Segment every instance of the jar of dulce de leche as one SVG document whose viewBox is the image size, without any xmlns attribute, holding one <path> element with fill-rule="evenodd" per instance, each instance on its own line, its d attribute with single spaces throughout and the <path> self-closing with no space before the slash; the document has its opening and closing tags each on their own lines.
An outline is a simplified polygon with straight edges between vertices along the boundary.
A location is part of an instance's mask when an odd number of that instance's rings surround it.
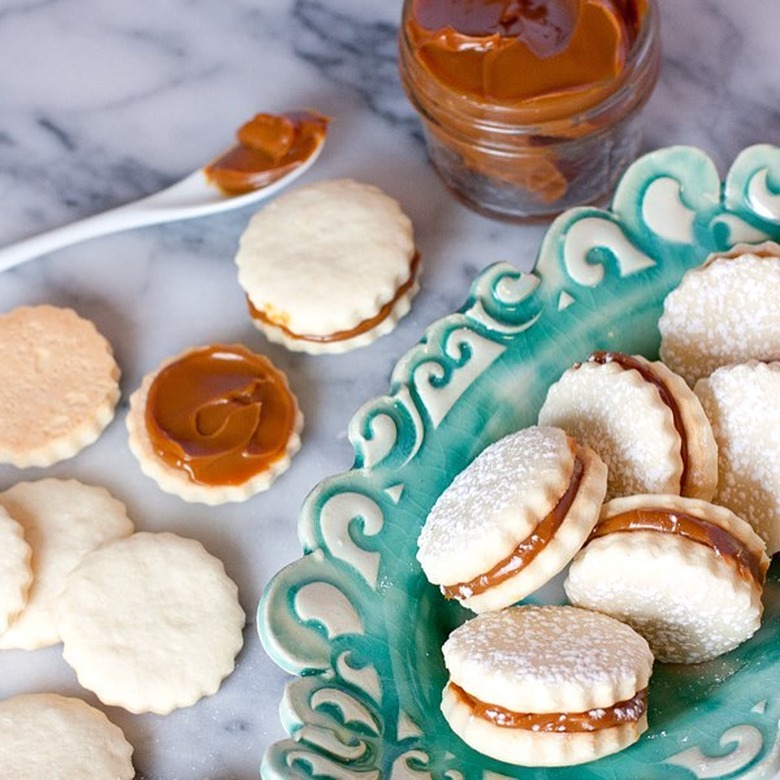
<svg viewBox="0 0 780 780">
<path fill-rule="evenodd" d="M 572 206 L 603 202 L 628 164 L 636 156 L 640 143 L 639 112 L 653 91 L 658 76 L 660 57 L 658 9 L 655 0 L 405 0 L 399 34 L 399 70 L 406 93 L 421 117 L 429 156 L 442 181 L 467 205 L 489 216 L 518 220 L 550 217 Z"/>
</svg>

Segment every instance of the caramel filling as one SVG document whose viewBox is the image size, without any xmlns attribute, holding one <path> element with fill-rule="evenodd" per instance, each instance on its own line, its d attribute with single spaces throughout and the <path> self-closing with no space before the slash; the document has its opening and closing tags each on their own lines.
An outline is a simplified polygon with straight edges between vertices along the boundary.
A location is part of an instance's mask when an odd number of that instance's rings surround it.
<svg viewBox="0 0 780 780">
<path fill-rule="evenodd" d="M 409 277 L 397 290 L 394 296 L 380 308 L 376 315 L 360 322 L 355 328 L 324 335 L 303 334 L 295 333 L 286 326 L 275 321 L 264 312 L 255 307 L 247 295 L 247 303 L 250 314 L 253 319 L 280 330 L 288 337 L 292 339 L 322 343 L 344 341 L 372 330 L 388 317 L 398 302 L 407 294 L 414 284 L 420 261 L 419 253 L 415 253 L 411 261 Z"/>
<path fill-rule="evenodd" d="M 162 461 L 173 468 L 185 471 L 194 482 L 213 486 L 241 484 L 267 468 L 285 455 L 288 440 L 296 425 L 297 406 L 282 374 L 265 358 L 239 346 L 212 346 L 191 352 L 162 369 L 151 384 L 146 403 L 145 424 L 154 451 Z"/>
<path fill-rule="evenodd" d="M 687 430 L 682 415 L 680 407 L 672 393 L 662 379 L 655 374 L 650 367 L 631 356 L 620 352 L 597 351 L 590 356 L 589 361 L 604 364 L 613 362 L 628 370 L 636 370 L 644 381 L 648 382 L 656 388 L 663 404 L 667 406 L 672 414 L 674 427 L 680 438 L 680 455 L 682 463 L 682 471 L 680 479 L 681 496 L 687 495 L 687 482 L 690 470 L 688 440 Z"/>
<path fill-rule="evenodd" d="M 763 584 L 768 566 L 768 559 L 752 551 L 743 543 L 726 530 L 711 522 L 686 513 L 661 508 L 633 509 L 603 520 L 596 525 L 589 539 L 597 538 L 611 533 L 647 530 L 678 535 L 692 541 L 706 546 L 731 565 L 735 566 L 740 576 L 748 582 L 755 582 L 760 588 Z"/>
<path fill-rule="evenodd" d="M 237 133 L 238 143 L 206 166 L 204 172 L 208 180 L 225 194 L 231 196 L 245 193 L 267 186 L 302 164 L 314 154 L 320 146 L 327 130 L 328 118 L 315 112 L 290 112 L 281 115 L 259 114 L 241 127 Z"/>
<path fill-rule="evenodd" d="M 457 684 L 450 682 L 449 686 L 453 693 L 479 717 L 498 727 L 520 729 L 543 733 L 567 733 L 590 732 L 616 727 L 628 723 L 637 723 L 647 710 L 647 688 L 643 689 L 629 699 L 605 708 L 594 708 L 580 713 L 522 713 L 513 711 L 500 706 L 483 702 L 467 693 Z"/>
<path fill-rule="evenodd" d="M 570 483 L 553 509 L 536 527 L 528 537 L 519 543 L 512 553 L 497 564 L 489 571 L 469 581 L 451 585 L 441 585 L 441 592 L 448 599 L 465 599 L 483 592 L 506 581 L 532 562 L 545 547 L 558 530 L 570 510 L 581 484 L 584 472 L 584 465 L 578 455 L 575 459 Z"/>
</svg>

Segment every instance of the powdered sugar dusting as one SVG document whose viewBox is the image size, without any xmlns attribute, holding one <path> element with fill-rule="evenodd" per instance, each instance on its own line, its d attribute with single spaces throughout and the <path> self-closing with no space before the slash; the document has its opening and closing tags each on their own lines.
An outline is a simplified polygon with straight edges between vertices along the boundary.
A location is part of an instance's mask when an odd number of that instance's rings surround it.
<svg viewBox="0 0 780 780">
<path fill-rule="evenodd" d="M 780 363 L 751 362 L 719 369 L 708 378 L 697 383 L 695 389 L 710 420 L 718 446 L 719 483 L 714 501 L 729 508 L 751 524 L 767 544 L 767 551 L 770 555 L 780 550 L 780 470 L 777 465 L 780 458 Z"/>
<path fill-rule="evenodd" d="M 776 293 L 780 286 L 780 257 L 748 254 L 734 258 L 717 258 L 706 265 L 688 272 L 678 287 L 667 296 L 659 323 L 662 339 L 660 354 L 666 364 L 693 385 L 697 379 L 709 375 L 718 367 L 751 359 L 775 360 L 780 358 L 780 296 Z"/>
<path fill-rule="evenodd" d="M 418 559 L 432 582 L 448 584 L 469 579 L 486 571 L 486 561 L 496 562 L 530 532 L 568 486 L 574 458 L 565 433 L 561 430 L 534 426 L 509 435 L 490 445 L 465 469 L 459 474 L 437 500 L 428 516 L 418 539 Z"/>
</svg>

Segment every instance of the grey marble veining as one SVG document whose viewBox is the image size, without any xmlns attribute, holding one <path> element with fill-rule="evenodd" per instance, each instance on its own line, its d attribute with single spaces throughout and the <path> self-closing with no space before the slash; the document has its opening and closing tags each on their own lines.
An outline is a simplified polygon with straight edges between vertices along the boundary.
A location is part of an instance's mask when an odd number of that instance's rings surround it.
<svg viewBox="0 0 780 780">
<path fill-rule="evenodd" d="M 103 484 L 126 503 L 138 529 L 170 530 L 200 539 L 238 582 L 248 621 L 238 667 L 217 695 L 165 717 L 131 715 L 116 708 L 105 708 L 134 745 L 139 778 L 255 778 L 264 748 L 283 736 L 277 709 L 287 677 L 266 658 L 257 639 L 254 616 L 258 595 L 273 573 L 300 554 L 294 521 L 305 496 L 321 478 L 352 465 L 346 424 L 362 403 L 386 391 L 393 365 L 432 321 L 460 306 L 475 273 L 497 259 L 531 267 L 545 227 L 497 223 L 467 211 L 444 190 L 427 162 L 417 120 L 402 91 L 396 71 L 396 32 L 401 3 L 375 0 L 171 0 L 165 3 L 107 3 L 100 0 L 0 0 L 0 245 L 154 192 L 201 165 L 230 142 L 235 128 L 254 113 L 311 106 L 333 117 L 326 148 L 305 181 L 348 176 L 375 183 L 399 199 L 413 220 L 424 265 L 421 291 L 410 314 L 392 334 L 346 358 L 293 355 L 264 341 L 248 322 L 233 263 L 236 242 L 252 210 L 107 236 L 56 253 L 0 275 L 0 310 L 39 301 L 74 306 L 113 342 L 122 371 L 123 399 L 116 419 L 99 441 L 75 458 L 46 470 L 0 468 L 0 487 L 50 474 Z M 127 450 L 124 422 L 127 396 L 160 360 L 189 346 L 236 339 L 268 354 L 289 376 L 307 418 L 302 450 L 273 489 L 242 505 L 212 509 L 185 505 L 144 478 Z M 780 57 L 776 56 L 780 9 L 776 0 L 736 3 L 719 0 L 661 0 L 664 59 L 660 83 L 645 112 L 645 148 L 687 143 L 703 147 L 723 171 L 743 147 L 756 142 L 780 143 Z M 80 687 L 56 647 L 34 652 L 0 651 L 0 698 L 24 691 L 52 690 L 97 701 Z"/>
</svg>

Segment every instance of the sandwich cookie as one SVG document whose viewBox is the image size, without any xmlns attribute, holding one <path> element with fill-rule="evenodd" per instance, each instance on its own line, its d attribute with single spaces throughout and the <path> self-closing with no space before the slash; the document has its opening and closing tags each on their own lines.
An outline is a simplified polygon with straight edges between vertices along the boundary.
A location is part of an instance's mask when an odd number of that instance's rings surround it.
<svg viewBox="0 0 780 780">
<path fill-rule="evenodd" d="M 528 596 L 561 571 L 581 547 L 597 521 L 606 488 L 606 466 L 590 448 L 582 446 L 560 429 L 535 426 L 508 435 L 487 447 L 445 490 L 433 505 L 419 536 L 417 558 L 430 582 L 437 584 L 446 598 L 454 598 L 475 612 L 499 609 Z"/>
<path fill-rule="evenodd" d="M 719 479 L 714 501 L 725 506 L 750 523 L 766 543 L 769 556 L 780 551 L 780 409 L 780 362 L 766 363 L 750 361 L 744 364 L 718 368 L 711 376 L 696 383 L 695 390 L 711 422 L 718 447 Z"/>
<path fill-rule="evenodd" d="M 113 418 L 120 394 L 119 383 L 120 370 L 114 358 L 111 346 L 90 321 L 83 319 L 71 309 L 42 305 L 20 307 L 0 316 L 0 462 L 20 467 L 47 466 L 71 457 L 96 440 Z"/>
<path fill-rule="evenodd" d="M 517 606 L 475 617 L 455 630 L 443 645 L 444 660 L 450 676 L 442 697 L 441 711 L 454 732 L 476 751 L 500 760 L 524 766 L 563 766 L 587 762 L 619 751 L 635 742 L 647 727 L 647 691 L 654 659 L 646 641 L 628 626 L 610 617 L 569 606 Z"/>
<path fill-rule="evenodd" d="M 576 605 L 608 614 L 625 622 L 645 637 L 659 662 L 694 663 L 712 659 L 738 646 L 760 627 L 763 586 L 769 562 L 763 541 L 746 522 L 727 509 L 698 499 L 649 494 L 615 499 L 604 505 L 601 518 L 590 539 L 571 564 L 564 587 L 569 600 Z"/>
<path fill-rule="evenodd" d="M 609 469 L 607 497 L 644 493 L 673 493 L 710 500 L 717 484 L 717 450 L 711 427 L 698 398 L 682 379 L 659 361 L 652 362 L 639 355 L 600 351 L 592 354 L 586 362 L 576 364 L 565 372 L 550 388 L 539 414 L 539 424 L 558 426 L 597 451 Z"/>
<path fill-rule="evenodd" d="M 155 480 L 162 490 L 177 495 L 186 501 L 214 505 L 245 500 L 270 486 L 290 465 L 292 456 L 299 450 L 303 417 L 284 373 L 273 365 L 269 359 L 240 345 L 214 345 L 192 349 L 165 362 L 159 369 L 147 375 L 130 399 L 130 408 L 126 419 L 130 447 L 145 474 Z"/>
<path fill-rule="evenodd" d="M 663 361 L 693 386 L 698 379 L 709 375 L 718 367 L 754 359 L 770 361 L 780 359 L 780 297 L 776 294 L 780 285 L 780 245 L 771 242 L 755 246 L 740 244 L 728 252 L 711 255 L 703 265 L 687 272 L 678 287 L 666 297 L 659 327 L 661 335 L 660 356 Z"/>
<path fill-rule="evenodd" d="M 419 257 L 415 248 L 412 223 L 395 200 L 376 187 L 349 179 L 325 181 L 292 190 L 263 207 L 251 220 L 240 241 L 236 259 L 239 283 L 246 293 L 253 322 L 269 339 L 293 350 L 317 354 L 343 352 L 369 344 L 390 331 L 407 312 L 418 289 Z"/>
</svg>

